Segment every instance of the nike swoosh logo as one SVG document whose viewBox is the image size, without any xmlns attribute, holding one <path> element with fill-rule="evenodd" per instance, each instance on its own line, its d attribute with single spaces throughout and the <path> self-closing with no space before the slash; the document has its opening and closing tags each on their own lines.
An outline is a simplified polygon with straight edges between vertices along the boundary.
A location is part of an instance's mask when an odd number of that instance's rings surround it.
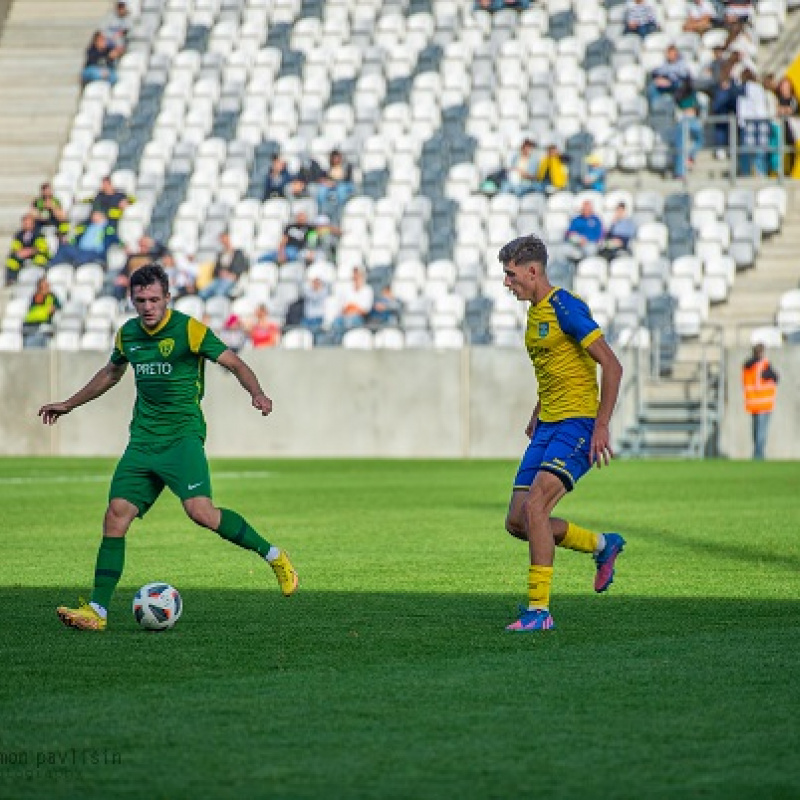
<svg viewBox="0 0 800 800">
<path fill-rule="evenodd" d="M 137 351 L 135 350 L 141 349 L 141 346 L 137 346 L 135 347 L 131 347 L 129 348 L 130 352 Z"/>
<path fill-rule="evenodd" d="M 201 482 L 193 484 L 189 484 L 188 487 L 189 490 L 193 490 L 193 489 L 198 487 L 203 483 L 201 480 Z"/>
</svg>

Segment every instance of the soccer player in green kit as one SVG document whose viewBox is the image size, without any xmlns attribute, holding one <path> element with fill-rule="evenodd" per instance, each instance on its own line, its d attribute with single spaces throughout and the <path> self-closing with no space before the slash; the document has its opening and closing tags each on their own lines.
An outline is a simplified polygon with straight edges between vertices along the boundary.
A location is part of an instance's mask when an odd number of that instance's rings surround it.
<svg viewBox="0 0 800 800">
<path fill-rule="evenodd" d="M 254 372 L 201 322 L 168 307 L 170 295 L 167 275 L 161 266 L 152 263 L 137 270 L 130 279 L 131 298 L 138 316 L 125 323 L 118 332 L 110 360 L 87 384 L 66 401 L 44 405 L 38 412 L 44 424 L 53 424 L 64 415 L 104 394 L 121 380 L 129 363 L 133 368 L 137 394 L 130 430 L 130 440 L 112 478 L 90 603 L 81 602 L 78 608 L 59 607 L 56 612 L 64 625 L 85 630 L 105 630 L 109 602 L 123 572 L 126 534 L 135 517 L 143 517 L 166 485 L 180 498 L 189 519 L 241 547 L 255 552 L 269 563 L 285 596 L 292 595 L 298 584 L 297 574 L 285 552 L 266 541 L 236 512 L 218 508 L 212 503 L 210 476 L 204 446 L 206 427 L 200 404 L 204 388 L 204 360 L 212 360 L 229 370 L 251 396 L 253 407 L 266 417 L 272 410 L 272 401 L 265 395 Z"/>
</svg>

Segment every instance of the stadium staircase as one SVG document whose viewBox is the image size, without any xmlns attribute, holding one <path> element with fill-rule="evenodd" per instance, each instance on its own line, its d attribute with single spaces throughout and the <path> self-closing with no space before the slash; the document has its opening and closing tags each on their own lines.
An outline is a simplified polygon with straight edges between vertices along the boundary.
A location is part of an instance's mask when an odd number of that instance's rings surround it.
<svg viewBox="0 0 800 800">
<path fill-rule="evenodd" d="M 10 3 L 0 3 L 0 106 L 3 110 L 3 124 L 0 128 L 0 241 L 4 250 L 13 233 L 18 230 L 21 213 L 38 193 L 41 182 L 52 178 L 58 165 L 61 148 L 68 138 L 80 96 L 79 72 L 83 64 L 83 55 L 92 33 L 109 8 L 107 0 L 12 0 L 3 24 L 3 12 Z"/>
</svg>

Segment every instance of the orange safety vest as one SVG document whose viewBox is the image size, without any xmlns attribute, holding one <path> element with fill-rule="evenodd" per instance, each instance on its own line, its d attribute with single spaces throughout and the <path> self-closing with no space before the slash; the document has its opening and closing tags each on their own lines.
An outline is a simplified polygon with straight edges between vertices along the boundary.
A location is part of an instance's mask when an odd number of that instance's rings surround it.
<svg viewBox="0 0 800 800">
<path fill-rule="evenodd" d="M 743 379 L 745 406 L 749 414 L 771 412 L 774 408 L 776 393 L 776 382 L 772 380 L 766 380 L 762 377 L 769 364 L 765 358 L 743 369 Z"/>
</svg>

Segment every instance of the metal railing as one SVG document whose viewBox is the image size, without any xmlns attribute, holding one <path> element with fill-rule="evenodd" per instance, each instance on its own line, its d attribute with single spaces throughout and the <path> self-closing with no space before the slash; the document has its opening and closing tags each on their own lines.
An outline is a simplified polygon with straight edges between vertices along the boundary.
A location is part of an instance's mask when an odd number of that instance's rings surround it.
<svg viewBox="0 0 800 800">
<path fill-rule="evenodd" d="M 788 157 L 800 156 L 800 152 L 786 143 L 783 117 L 766 118 L 752 122 L 770 126 L 770 144 L 743 145 L 741 141 L 741 132 L 735 115 L 711 115 L 698 118 L 702 126 L 702 139 L 697 148 L 697 152 L 724 151 L 726 160 L 719 162 L 721 169 L 725 169 L 727 179 L 732 186 L 751 175 L 742 174 L 742 169 L 767 163 L 763 175 L 759 176 L 765 181 L 784 182 L 786 178 L 784 164 Z M 641 167 L 627 169 L 618 165 L 617 169 L 630 174 L 638 174 L 641 183 L 648 171 L 675 175 L 678 157 L 678 144 L 685 160 L 692 149 L 690 126 L 677 119 L 673 128 L 669 128 L 669 133 L 654 131 L 655 140 L 653 144 L 646 142 L 625 144 L 625 154 L 639 159 Z M 675 178 L 688 186 L 694 176 L 701 179 L 709 177 L 704 171 L 696 169 L 677 170 L 684 174 Z M 715 129 L 721 132 L 724 127 L 724 134 L 719 137 L 728 141 L 715 142 Z M 579 174 L 582 178 L 585 173 L 585 166 L 581 165 Z"/>
</svg>

